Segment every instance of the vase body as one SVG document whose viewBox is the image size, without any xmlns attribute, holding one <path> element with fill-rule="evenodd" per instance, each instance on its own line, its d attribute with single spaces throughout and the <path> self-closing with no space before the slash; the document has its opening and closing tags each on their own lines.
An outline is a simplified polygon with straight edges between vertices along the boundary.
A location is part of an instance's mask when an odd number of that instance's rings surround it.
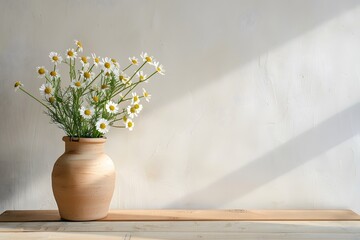
<svg viewBox="0 0 360 240">
<path fill-rule="evenodd" d="M 87 221 L 100 219 L 107 216 L 115 185 L 115 171 L 113 162 L 104 152 L 104 145 L 107 139 L 101 138 L 79 138 L 75 141 L 68 137 L 64 137 L 63 140 L 65 143 L 65 153 L 59 157 L 55 163 L 52 174 L 52 187 L 55 199 L 57 203 L 61 218 L 74 221 Z"/>
</svg>

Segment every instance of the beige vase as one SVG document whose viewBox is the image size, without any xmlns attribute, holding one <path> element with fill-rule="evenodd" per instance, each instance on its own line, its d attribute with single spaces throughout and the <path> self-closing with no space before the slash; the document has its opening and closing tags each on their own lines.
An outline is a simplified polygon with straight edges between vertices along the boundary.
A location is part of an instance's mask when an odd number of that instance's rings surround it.
<svg viewBox="0 0 360 240">
<path fill-rule="evenodd" d="M 65 144 L 65 151 L 63 155 L 59 157 L 54 166 L 52 174 L 52 185 L 54 196 L 56 200 L 61 218 L 74 221 L 85 221 L 101 219 L 107 216 L 114 189 L 115 181 L 115 171 L 113 162 L 104 152 L 105 138 L 78 138 L 75 140 L 68 137 L 62 137 Z"/>
</svg>

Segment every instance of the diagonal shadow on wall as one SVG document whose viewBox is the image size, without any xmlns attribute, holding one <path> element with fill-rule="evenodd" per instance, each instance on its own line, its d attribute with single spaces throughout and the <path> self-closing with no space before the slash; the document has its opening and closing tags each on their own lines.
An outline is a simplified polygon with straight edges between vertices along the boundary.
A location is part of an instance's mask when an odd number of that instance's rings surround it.
<svg viewBox="0 0 360 240">
<path fill-rule="evenodd" d="M 301 134 L 251 162 L 216 181 L 204 188 L 183 197 L 168 205 L 169 208 L 185 206 L 188 204 L 195 208 L 218 208 L 223 205 L 250 192 L 316 157 L 330 149 L 342 143 L 358 134 L 360 130 L 360 103 L 357 103 L 322 122 L 318 125 Z M 206 198 L 206 206 L 202 200 L 204 196 L 211 196 L 211 198 Z"/>
</svg>

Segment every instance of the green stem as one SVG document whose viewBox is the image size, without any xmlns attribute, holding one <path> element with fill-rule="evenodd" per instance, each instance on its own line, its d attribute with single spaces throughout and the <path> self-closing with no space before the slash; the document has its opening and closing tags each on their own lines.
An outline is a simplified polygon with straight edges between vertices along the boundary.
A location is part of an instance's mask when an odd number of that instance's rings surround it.
<svg viewBox="0 0 360 240">
<path fill-rule="evenodd" d="M 135 86 L 130 87 L 129 91 L 122 97 L 120 102 L 123 102 L 123 99 L 136 87 L 139 83 L 144 82 L 149 79 L 158 72 L 156 71 L 149 76 L 149 77 L 142 81 L 138 81 L 138 82 L 133 85 Z M 126 89 L 125 87 L 124 91 Z"/>
<path fill-rule="evenodd" d="M 130 65 L 126 67 L 126 68 L 122 70 L 124 72 L 125 71 L 133 65 L 134 64 L 130 64 Z"/>
<path fill-rule="evenodd" d="M 51 82 L 48 78 L 49 77 L 45 76 L 46 82 L 52 83 Z"/>
<path fill-rule="evenodd" d="M 76 62 L 74 58 L 73 65 L 73 69 L 74 79 L 76 79 Z"/>
<path fill-rule="evenodd" d="M 122 120 L 124 119 L 120 118 L 118 119 L 116 119 L 111 122 L 112 123 Z"/>
<path fill-rule="evenodd" d="M 92 72 L 91 71 L 95 65 L 96 64 L 93 64 L 88 71 L 88 72 Z"/>
<path fill-rule="evenodd" d="M 134 73 L 130 78 L 128 81 L 131 81 L 138 71 L 139 72 L 142 68 L 147 62 L 144 62 Z M 120 90 L 116 90 L 116 91 L 111 97 L 111 98 L 115 96 L 126 89 L 128 88 L 121 89 L 123 88 L 118 89 Z M 124 95 L 123 99 L 125 97 Z M 137 85 L 136 83 L 135 85 Z"/>
<path fill-rule="evenodd" d="M 99 74 L 86 86 L 82 92 L 82 96 L 83 94 L 94 81 L 101 75 L 103 71 L 101 70 Z"/>
<path fill-rule="evenodd" d="M 70 57 L 69 61 L 70 71 L 69 69 L 70 81 L 74 80 L 73 79 L 72 72 L 72 63 L 71 65 L 72 61 Z"/>
<path fill-rule="evenodd" d="M 142 67 L 148 62 L 144 62 L 134 73 L 130 78 L 129 80 L 130 82 L 137 73 L 138 72 L 142 69 Z"/>
<path fill-rule="evenodd" d="M 21 87 L 19 89 L 21 90 L 29 96 L 41 104 L 49 110 L 52 111 L 51 109 L 38 99 L 31 94 Z"/>
<path fill-rule="evenodd" d="M 125 128 L 125 126 L 113 126 L 115 125 L 111 126 L 111 127 L 120 128 Z"/>
</svg>

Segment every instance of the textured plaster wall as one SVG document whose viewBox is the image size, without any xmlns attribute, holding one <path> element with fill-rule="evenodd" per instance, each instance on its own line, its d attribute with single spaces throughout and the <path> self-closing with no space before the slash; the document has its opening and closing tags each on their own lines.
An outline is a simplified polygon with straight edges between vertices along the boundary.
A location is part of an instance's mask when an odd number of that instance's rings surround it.
<svg viewBox="0 0 360 240">
<path fill-rule="evenodd" d="M 285 0 L 263 1 L 72 1 L 40 1 L 0 0 L 0 211 L 7 209 L 51 209 L 56 207 L 51 190 L 50 174 L 55 160 L 63 152 L 62 131 L 52 125 L 40 106 L 23 94 L 13 92 L 14 80 L 21 80 L 29 90 L 37 94 L 41 81 L 36 78 L 35 67 L 41 65 L 49 66 L 47 54 L 51 51 L 63 52 L 77 39 L 82 40 L 87 54 L 95 52 L 102 56 L 116 57 L 124 66 L 128 57 L 145 50 L 156 56 L 166 66 L 167 76 L 155 79 L 146 87 L 154 96 L 137 120 L 134 132 L 114 129 L 108 134 L 107 151 L 114 161 L 117 169 L 117 182 L 111 208 L 250 208 L 265 209 L 304 208 L 312 209 L 335 208 L 347 208 L 360 212 L 360 7 L 359 1 L 289 1 Z"/>
</svg>

